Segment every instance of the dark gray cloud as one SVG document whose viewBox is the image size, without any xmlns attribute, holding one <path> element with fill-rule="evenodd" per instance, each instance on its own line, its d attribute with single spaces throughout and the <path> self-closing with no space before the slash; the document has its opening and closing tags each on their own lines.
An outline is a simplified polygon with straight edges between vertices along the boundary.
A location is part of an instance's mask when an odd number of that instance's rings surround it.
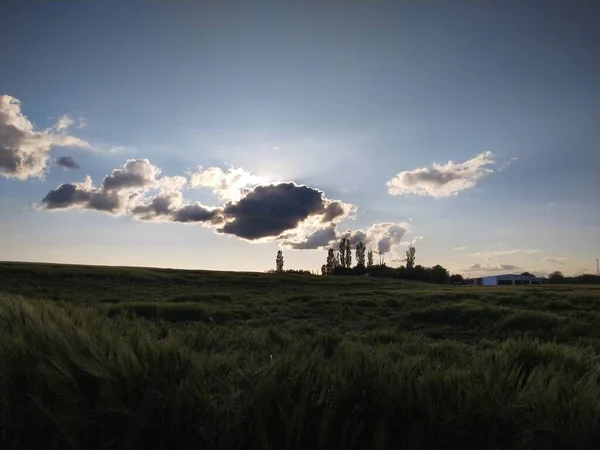
<svg viewBox="0 0 600 450">
<path fill-rule="evenodd" d="M 335 224 L 332 224 L 325 228 L 318 229 L 301 240 L 297 241 L 291 240 L 287 240 L 283 241 L 282 246 L 289 248 L 299 250 L 324 248 L 333 245 L 338 238 Z"/>
<path fill-rule="evenodd" d="M 209 222 L 215 224 L 219 223 L 223 220 L 217 215 L 219 211 L 218 209 L 211 209 L 198 203 L 184 205 L 172 214 L 172 221 L 185 223 L 200 222 Z"/>
<path fill-rule="evenodd" d="M 132 214 L 143 220 L 151 220 L 158 217 L 170 215 L 172 213 L 171 209 L 175 200 L 172 196 L 159 194 L 148 203 L 138 205 L 131 209 Z"/>
<path fill-rule="evenodd" d="M 85 182 L 79 183 L 64 184 L 49 192 L 42 201 L 42 209 L 64 209 L 77 208 L 108 212 L 114 214 L 123 213 L 132 200 L 146 189 L 157 184 L 156 176 L 160 173 L 160 169 L 152 165 L 146 158 L 137 160 L 128 160 L 122 168 L 113 170 L 111 174 L 105 177 L 100 188 L 93 187 L 91 178 L 87 177 Z M 160 210 L 161 200 L 157 200 L 154 204 L 143 206 L 134 214 L 148 217 Z"/>
<path fill-rule="evenodd" d="M 222 222 L 222 218 L 218 216 L 219 210 L 215 208 L 210 208 L 198 203 L 182 204 L 181 193 L 171 192 L 163 193 L 158 194 L 147 203 L 135 206 L 129 211 L 140 220 L 157 221 L 177 222 L 184 223 L 194 223 L 217 224 Z"/>
<path fill-rule="evenodd" d="M 288 230 L 297 228 L 300 223 L 312 215 L 320 215 L 325 209 L 325 200 L 322 191 L 290 182 L 257 187 L 236 203 L 228 203 L 223 206 L 221 212 L 227 223 L 216 231 L 223 233 L 235 235 L 244 239 L 253 240 L 269 237 L 275 237 Z"/>
<path fill-rule="evenodd" d="M 369 244 L 370 240 L 367 235 L 367 233 L 362 230 L 348 230 L 342 234 L 341 237 L 349 239 L 352 247 L 355 247 L 359 242 L 363 242 L 363 244 Z"/>
<path fill-rule="evenodd" d="M 336 200 L 334 201 L 330 201 L 324 208 L 322 219 L 322 223 L 328 223 L 333 221 L 338 218 L 345 216 L 348 212 L 348 207 L 349 206 L 340 201 Z"/>
<path fill-rule="evenodd" d="M 43 208 L 52 210 L 57 209 L 81 208 L 112 213 L 117 213 L 122 207 L 122 199 L 114 193 L 106 192 L 92 187 L 90 178 L 83 183 L 63 184 L 56 189 L 49 192 L 42 200 Z"/>
<path fill-rule="evenodd" d="M 55 162 L 56 164 L 57 165 L 62 167 L 66 169 L 79 169 L 80 167 L 77 163 L 72 157 L 68 156 L 64 156 L 57 158 Z"/>
<path fill-rule="evenodd" d="M 89 144 L 81 139 L 51 130 L 36 130 L 33 125 L 21 111 L 21 104 L 19 100 L 9 95 L 0 95 L 0 175 L 9 178 L 24 180 L 28 178 L 42 178 L 46 170 L 51 149 L 56 146 L 89 148 Z M 64 127 L 58 131 L 67 131 Z"/>
</svg>

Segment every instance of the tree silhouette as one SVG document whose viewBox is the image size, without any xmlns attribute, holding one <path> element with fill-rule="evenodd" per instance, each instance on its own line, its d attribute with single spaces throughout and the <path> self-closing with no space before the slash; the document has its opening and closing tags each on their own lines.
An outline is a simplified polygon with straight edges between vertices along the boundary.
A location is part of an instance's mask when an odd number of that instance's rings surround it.
<svg viewBox="0 0 600 450">
<path fill-rule="evenodd" d="M 357 266 L 365 267 L 365 250 L 366 248 L 362 241 L 357 244 L 356 249 Z"/>
<path fill-rule="evenodd" d="M 455 284 L 464 284 L 464 279 L 462 275 L 458 274 L 454 274 L 450 276 L 450 283 Z"/>
<path fill-rule="evenodd" d="M 347 237 L 345 240 L 346 249 L 345 250 L 345 268 L 350 269 L 352 265 L 352 253 L 350 241 Z"/>
<path fill-rule="evenodd" d="M 283 255 L 281 250 L 280 249 L 277 253 L 276 262 L 276 272 L 279 273 L 283 273 L 284 261 Z"/>
<path fill-rule="evenodd" d="M 368 252 L 367 257 L 367 268 L 372 268 L 374 264 L 373 259 L 373 250 L 370 249 Z"/>
<path fill-rule="evenodd" d="M 342 238 L 339 244 L 339 260 L 340 264 L 342 267 L 346 267 L 346 239 Z"/>
<path fill-rule="evenodd" d="M 406 252 L 406 269 L 409 270 L 413 269 L 415 265 L 415 255 L 416 251 L 414 247 L 415 246 L 410 245 Z"/>
<path fill-rule="evenodd" d="M 563 274 L 559 271 L 558 270 L 549 274 L 548 279 L 551 283 L 558 283 L 563 282 L 565 278 Z"/>
<path fill-rule="evenodd" d="M 337 264 L 337 261 L 333 248 L 328 249 L 328 254 L 326 262 L 326 266 L 327 274 L 331 275 Z"/>
<path fill-rule="evenodd" d="M 429 269 L 430 275 L 430 281 L 434 283 L 443 284 L 447 283 L 450 278 L 449 271 L 440 265 L 435 265 Z"/>
</svg>

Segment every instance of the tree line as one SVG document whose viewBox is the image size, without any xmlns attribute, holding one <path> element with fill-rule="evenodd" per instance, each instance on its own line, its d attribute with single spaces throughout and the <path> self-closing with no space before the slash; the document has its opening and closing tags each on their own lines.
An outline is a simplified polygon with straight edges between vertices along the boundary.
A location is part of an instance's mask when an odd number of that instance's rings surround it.
<svg viewBox="0 0 600 450">
<path fill-rule="evenodd" d="M 362 276 L 366 274 L 370 276 L 406 279 L 438 283 L 447 283 L 452 281 L 448 270 L 440 265 L 429 267 L 416 264 L 416 248 L 411 244 L 405 252 L 404 265 L 396 268 L 390 267 L 386 265 L 381 254 L 378 265 L 374 263 L 374 252 L 371 248 L 367 251 L 363 242 L 357 243 L 354 250 L 355 254 L 356 265 L 352 265 L 352 248 L 349 238 L 342 238 L 339 244 L 337 253 L 332 247 L 328 251 L 326 261 L 320 269 L 323 276 L 348 275 Z"/>
<path fill-rule="evenodd" d="M 367 251 L 363 241 L 355 245 L 354 252 L 356 265 L 352 266 L 353 258 L 353 251 L 349 238 L 343 238 L 339 243 L 337 252 L 332 248 L 328 249 L 326 261 L 321 268 L 321 276 L 363 276 L 367 274 L 369 276 L 411 280 L 443 284 L 464 284 L 468 282 L 459 273 L 450 275 L 449 271 L 439 264 L 429 267 L 416 264 L 416 248 L 412 245 L 406 250 L 404 259 L 405 265 L 396 268 L 387 266 L 381 254 L 378 265 L 374 263 L 374 252 L 371 248 Z M 600 284 L 600 276 L 591 274 L 568 277 L 563 275 L 559 270 L 549 274 L 547 281 L 554 284 Z M 284 269 L 284 261 L 283 252 L 279 250 L 276 257 L 276 269 L 267 271 L 270 273 L 313 274 L 307 270 Z M 529 272 L 524 272 L 520 275 L 531 276 L 536 276 Z"/>
<path fill-rule="evenodd" d="M 321 276 L 362 276 L 366 275 L 370 276 L 412 280 L 444 284 L 463 282 L 462 275 L 450 275 L 447 269 L 439 265 L 428 267 L 416 264 L 416 249 L 411 244 L 406 251 L 404 260 L 405 265 L 396 268 L 387 266 L 383 259 L 383 255 L 379 255 L 379 263 L 375 265 L 374 258 L 375 252 L 371 249 L 367 250 L 366 245 L 359 241 L 353 249 L 349 238 L 342 238 L 337 247 L 337 251 L 332 248 L 328 249 L 325 263 L 321 268 Z M 269 273 L 299 273 L 310 274 L 310 271 L 284 270 L 284 263 L 283 252 L 279 250 L 276 257 L 276 268 Z M 356 264 L 352 265 L 354 260 Z"/>
</svg>

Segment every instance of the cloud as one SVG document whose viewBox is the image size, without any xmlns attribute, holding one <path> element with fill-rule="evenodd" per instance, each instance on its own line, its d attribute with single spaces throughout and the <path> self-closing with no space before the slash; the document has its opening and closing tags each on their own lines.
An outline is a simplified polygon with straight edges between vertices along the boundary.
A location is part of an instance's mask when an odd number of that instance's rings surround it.
<svg viewBox="0 0 600 450">
<path fill-rule="evenodd" d="M 354 205 L 344 203 L 338 200 L 332 200 L 326 202 L 321 221 L 324 223 L 328 223 L 341 218 L 347 218 L 355 214 L 357 209 Z"/>
<path fill-rule="evenodd" d="M 320 228 L 311 233 L 310 234 L 298 237 L 297 240 L 286 240 L 282 242 L 282 246 L 287 248 L 299 250 L 327 248 L 335 244 L 338 239 L 336 224 L 331 224 L 325 228 Z"/>
<path fill-rule="evenodd" d="M 353 249 L 360 242 L 366 245 L 370 244 L 375 246 L 375 252 L 379 254 L 385 254 L 391 251 L 398 245 L 407 244 L 401 240 L 408 231 L 410 227 L 407 222 L 382 222 L 373 224 L 366 230 L 358 229 L 338 232 L 336 223 L 333 223 L 327 227 L 322 227 L 307 232 L 293 233 L 284 236 L 285 240 L 282 242 L 282 246 L 293 249 L 320 249 L 330 247 L 337 249 L 338 243 L 343 238 L 348 238 Z M 416 236 L 411 242 L 422 239 L 422 236 Z"/>
<path fill-rule="evenodd" d="M 368 230 L 347 230 L 341 233 L 336 232 L 335 235 L 334 243 L 344 238 L 349 238 L 352 247 L 355 247 L 358 242 L 362 242 L 366 245 L 370 244 L 375 246 L 377 253 L 382 254 L 390 252 L 394 246 L 401 244 L 402 238 L 409 229 L 409 224 L 405 222 L 398 223 L 392 222 L 383 222 L 373 224 Z M 307 243 L 304 242 L 300 245 L 305 245 L 309 248 Z"/>
<path fill-rule="evenodd" d="M 363 244 L 368 244 L 370 241 L 370 239 L 365 231 L 358 229 L 360 230 L 348 230 L 341 235 L 338 240 L 345 238 L 349 239 L 352 247 L 355 247 L 359 242 L 363 242 Z"/>
<path fill-rule="evenodd" d="M 62 167 L 66 169 L 79 169 L 80 167 L 77 163 L 72 157 L 68 156 L 63 156 L 61 157 L 60 157 L 55 160 L 55 164 Z"/>
<path fill-rule="evenodd" d="M 158 182 L 157 177 L 161 171 L 159 168 L 151 164 L 148 159 L 131 159 L 126 161 L 122 168 L 113 170 L 111 174 L 105 177 L 102 183 L 102 189 L 109 191 L 135 190 L 141 188 L 155 186 Z"/>
<path fill-rule="evenodd" d="M 461 252 L 467 249 L 467 247 L 462 246 L 460 247 L 454 247 L 453 250 L 459 252 Z"/>
<path fill-rule="evenodd" d="M 460 271 L 467 272 L 471 271 L 476 272 L 502 272 L 518 270 L 522 270 L 521 268 L 515 265 L 502 263 L 483 265 L 478 263 L 468 266 Z"/>
<path fill-rule="evenodd" d="M 159 192 L 153 197 L 147 199 L 138 200 L 137 204 L 131 207 L 131 213 L 137 218 L 141 220 L 174 221 L 174 217 L 181 209 L 183 202 L 183 195 L 182 190 L 188 181 L 185 177 L 179 176 L 166 176 L 157 180 L 156 177 L 160 171 L 157 167 L 155 176 L 148 180 L 148 185 L 154 187 L 159 185 Z M 191 220 L 183 220 L 186 222 Z"/>
<path fill-rule="evenodd" d="M 172 216 L 172 222 L 191 223 L 201 223 L 205 222 L 213 224 L 217 224 L 222 222 L 222 219 L 217 215 L 219 211 L 215 208 L 211 208 L 198 203 L 194 203 L 185 205 L 175 211 Z"/>
<path fill-rule="evenodd" d="M 42 178 L 48 165 L 49 153 L 54 146 L 89 148 L 90 144 L 76 137 L 63 133 L 56 133 L 59 126 L 61 131 L 66 131 L 68 120 L 61 118 L 55 126 L 47 130 L 36 130 L 33 125 L 21 111 L 21 104 L 19 100 L 11 96 L 1 94 L 0 99 L 0 175 L 9 178 L 24 180 L 30 178 Z"/>
<path fill-rule="evenodd" d="M 116 169 L 104 178 L 100 188 L 95 188 L 89 175 L 84 182 L 63 184 L 48 193 L 42 200 L 40 207 L 44 209 L 56 210 L 61 209 L 72 209 L 77 208 L 101 211 L 113 214 L 121 214 L 125 212 L 129 204 L 143 193 L 147 189 L 158 185 L 157 177 L 161 170 L 152 165 L 146 158 L 141 160 L 128 160 L 122 168 Z M 150 214 L 151 210 L 155 212 L 159 210 L 159 205 L 154 205 L 144 212 Z M 141 210 L 135 214 L 144 214 Z"/>
<path fill-rule="evenodd" d="M 159 220 L 163 218 L 168 221 L 182 201 L 182 197 L 181 193 L 161 193 L 150 199 L 148 203 L 139 204 L 131 209 L 131 213 L 138 218 L 144 220 Z"/>
<path fill-rule="evenodd" d="M 88 176 L 84 182 L 63 184 L 56 189 L 49 192 L 42 200 L 42 208 L 51 210 L 62 209 L 72 209 L 76 208 L 93 210 L 116 214 L 122 209 L 122 199 L 116 192 L 109 192 L 93 187 L 91 178 Z"/>
<path fill-rule="evenodd" d="M 267 237 L 276 237 L 285 231 L 297 228 L 300 223 L 311 216 L 322 215 L 326 213 L 327 202 L 322 191 L 306 186 L 289 182 L 270 185 L 258 186 L 237 202 L 229 202 L 222 207 L 221 212 L 227 223 L 216 231 L 223 233 L 235 235 L 248 240 L 254 240 Z"/>
<path fill-rule="evenodd" d="M 250 192 L 254 187 L 268 183 L 268 181 L 258 176 L 252 174 L 241 168 L 237 168 L 230 167 L 226 172 L 218 167 L 210 167 L 205 169 L 198 167 L 196 172 L 192 173 L 190 177 L 190 186 L 194 188 L 209 187 L 220 200 L 229 201 L 237 201 Z"/>
<path fill-rule="evenodd" d="M 409 224 L 405 222 L 401 223 L 395 223 L 386 222 L 382 223 L 377 223 L 371 226 L 371 227 L 367 232 L 367 241 L 372 242 L 376 244 L 376 249 L 378 254 L 382 255 L 391 251 L 392 247 L 401 243 L 402 238 L 410 228 Z"/>
<path fill-rule="evenodd" d="M 494 171 L 487 166 L 495 164 L 494 156 L 491 151 L 486 151 L 462 163 L 455 163 L 451 160 L 445 164 L 434 163 L 431 168 L 420 168 L 409 171 L 400 172 L 393 178 L 386 183 L 389 195 L 423 195 L 435 197 L 444 197 L 457 195 L 462 191 L 475 187 L 478 180 Z"/>
<path fill-rule="evenodd" d="M 337 200 L 328 199 L 322 190 L 290 182 L 274 183 L 239 189 L 240 184 L 233 183 L 241 196 L 238 200 L 230 200 L 218 207 L 205 206 L 198 202 L 185 203 L 182 190 L 188 185 L 188 178 L 181 176 L 161 176 L 161 170 L 146 159 L 129 160 L 120 168 L 114 170 L 102 180 L 100 187 L 94 187 L 90 176 L 85 182 L 64 184 L 49 192 L 43 199 L 39 208 L 51 210 L 68 209 L 89 209 L 118 215 L 128 213 L 137 219 L 147 221 L 198 223 L 213 229 L 218 233 L 232 235 L 248 241 L 258 241 L 288 239 L 295 248 L 310 248 L 323 238 L 322 228 L 335 231 L 335 224 L 356 211 L 356 207 Z M 213 189 L 220 194 L 226 191 L 233 185 L 212 182 Z M 231 190 L 225 197 L 231 198 Z"/>
<path fill-rule="evenodd" d="M 64 115 L 59 118 L 59 119 L 55 125 L 54 125 L 53 129 L 59 132 L 65 131 L 69 128 L 74 124 L 74 120 L 69 116 L 68 115 Z"/>
<path fill-rule="evenodd" d="M 491 251 L 471 253 L 470 252 L 469 256 L 491 258 L 499 256 L 505 256 L 509 255 L 513 256 L 520 255 L 528 255 L 537 253 L 541 250 L 537 249 L 512 249 L 508 250 L 503 250 Z"/>
<path fill-rule="evenodd" d="M 565 265 L 567 258 L 563 257 L 544 257 L 543 260 L 544 261 L 549 263 L 561 265 Z"/>
</svg>

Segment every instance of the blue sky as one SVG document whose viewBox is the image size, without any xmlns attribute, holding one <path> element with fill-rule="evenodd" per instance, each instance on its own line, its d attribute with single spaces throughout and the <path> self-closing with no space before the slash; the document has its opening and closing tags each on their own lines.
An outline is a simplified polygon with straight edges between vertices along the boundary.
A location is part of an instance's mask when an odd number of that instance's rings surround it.
<svg viewBox="0 0 600 450">
<path fill-rule="evenodd" d="M 8 143 L 8 133 L 0 133 L 0 228 L 0 259 L 261 271 L 273 267 L 276 250 L 283 245 L 287 267 L 318 269 L 325 260 L 327 239 L 318 249 L 291 250 L 306 245 L 311 233 L 338 238 L 348 229 L 356 237 L 362 231 L 371 248 L 391 246 L 385 260 L 393 265 L 413 239 L 419 264 L 441 264 L 453 271 L 474 275 L 530 270 L 542 274 L 557 269 L 566 273 L 595 272 L 595 259 L 600 256 L 600 154 L 598 137 L 600 60 L 600 8 L 592 1 L 557 2 L 539 1 L 489 2 L 296 2 L 75 2 L 10 2 L 2 4 L 0 95 L 5 95 L 2 126 L 22 134 Z M 214 212 L 210 219 L 179 224 L 176 211 L 192 204 Z M 37 170 L 11 167 L 8 158 L 32 152 L 35 144 Z M 138 181 L 103 192 L 103 178 L 121 168 L 115 178 Z M 168 212 L 143 216 L 156 197 L 168 202 Z M 71 156 L 81 168 L 67 170 L 53 162 L 60 156 Z M 91 198 L 114 199 L 114 209 L 98 211 Z M 324 208 L 336 206 L 340 214 L 325 221 Z M 278 189 L 288 180 L 311 189 Z M 265 236 L 246 238 L 260 224 Z M 127 160 L 149 161 L 134 167 L 123 168 Z M 256 218 L 257 211 L 272 211 L 273 217 Z M 73 124 L 55 126 L 65 114 Z M 71 198 L 57 187 L 71 185 Z M 27 119 L 34 128 L 26 128 L 17 118 Z M 255 187 L 271 183 L 269 192 Z M 230 187 L 235 172 L 241 181 Z M 94 185 L 83 183 L 89 174 Z"/>
</svg>

